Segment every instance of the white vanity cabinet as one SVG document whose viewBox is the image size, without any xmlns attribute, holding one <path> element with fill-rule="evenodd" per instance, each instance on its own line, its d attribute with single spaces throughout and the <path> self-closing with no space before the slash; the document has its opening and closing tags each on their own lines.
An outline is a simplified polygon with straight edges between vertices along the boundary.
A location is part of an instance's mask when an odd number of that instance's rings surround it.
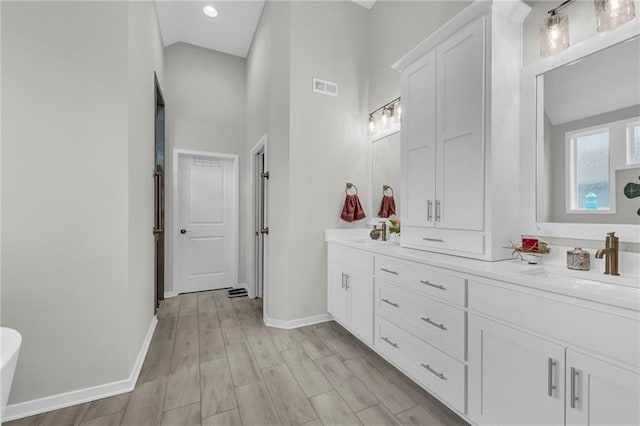
<svg viewBox="0 0 640 426">
<path fill-rule="evenodd" d="M 504 284 L 472 280 L 470 284 L 469 357 L 469 415 L 477 424 L 482 424 L 609 425 L 640 425 L 640 378 L 637 354 L 640 328 L 637 316 L 619 309 L 595 306 L 591 307 L 572 299 L 548 297 L 544 294 L 511 288 Z"/>
<path fill-rule="evenodd" d="M 328 252 L 328 283 L 327 304 L 328 312 L 339 322 L 368 344 L 373 344 L 373 255 L 363 252 L 330 244 Z"/>
<path fill-rule="evenodd" d="M 517 238 L 517 209 L 508 208 L 518 203 L 517 185 L 509 183 L 509 176 L 517 176 L 518 151 L 516 147 L 519 133 L 519 77 L 521 36 L 521 23 L 530 8 L 521 2 L 489 2 L 476 2 L 412 50 L 395 64 L 394 68 L 401 71 L 401 94 L 403 102 L 401 157 L 402 212 L 402 246 L 489 260 L 509 259 L 511 253 L 502 247 Z"/>
<path fill-rule="evenodd" d="M 451 271 L 380 255 L 375 255 L 375 346 L 377 350 L 405 371 L 417 382 L 461 413 L 466 413 L 466 341 L 467 327 L 466 296 L 467 279 Z"/>
</svg>

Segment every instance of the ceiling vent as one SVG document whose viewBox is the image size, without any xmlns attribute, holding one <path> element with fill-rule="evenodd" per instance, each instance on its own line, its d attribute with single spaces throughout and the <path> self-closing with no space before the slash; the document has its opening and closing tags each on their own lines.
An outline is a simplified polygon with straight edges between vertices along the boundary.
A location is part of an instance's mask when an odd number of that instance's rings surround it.
<svg viewBox="0 0 640 426">
<path fill-rule="evenodd" d="M 337 96 L 338 94 L 338 87 L 337 83 L 332 82 L 316 78 L 313 78 L 313 92 L 319 93 L 324 95 Z"/>
</svg>

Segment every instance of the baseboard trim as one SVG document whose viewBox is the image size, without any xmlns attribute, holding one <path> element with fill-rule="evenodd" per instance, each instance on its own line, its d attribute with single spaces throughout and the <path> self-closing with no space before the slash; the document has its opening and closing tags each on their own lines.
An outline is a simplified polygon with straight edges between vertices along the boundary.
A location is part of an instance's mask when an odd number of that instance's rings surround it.
<svg viewBox="0 0 640 426">
<path fill-rule="evenodd" d="M 292 320 L 282 320 L 269 318 L 268 316 L 264 315 L 264 321 L 265 325 L 272 327 L 284 329 L 293 329 L 297 328 L 311 325 L 331 321 L 333 318 L 329 313 L 324 314 L 296 319 Z"/>
<path fill-rule="evenodd" d="M 157 318 L 154 316 L 151 321 L 149 328 L 140 349 L 135 362 L 128 378 L 126 379 L 86 388 L 10 405 L 4 408 L 1 418 L 2 422 L 10 421 L 76 405 L 132 391 L 135 386 L 150 344 L 155 329 L 157 324 Z"/>
<path fill-rule="evenodd" d="M 167 291 L 164 293 L 164 297 L 165 299 L 174 297 L 178 295 L 178 293 L 174 291 Z"/>
</svg>

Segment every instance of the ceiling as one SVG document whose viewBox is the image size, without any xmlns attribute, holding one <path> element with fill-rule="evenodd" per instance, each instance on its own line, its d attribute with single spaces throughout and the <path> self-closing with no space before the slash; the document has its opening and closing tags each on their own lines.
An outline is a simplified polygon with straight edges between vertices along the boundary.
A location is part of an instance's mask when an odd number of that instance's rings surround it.
<svg viewBox="0 0 640 426">
<path fill-rule="evenodd" d="M 181 0 L 156 0 L 157 8 L 164 47 L 178 42 L 182 42 L 242 57 L 247 57 L 264 4 L 264 0 L 221 0 L 203 1 Z M 213 5 L 218 11 L 218 16 L 214 18 L 209 18 L 202 12 L 205 5 Z M 351 0 L 367 9 L 371 9 L 376 0 Z"/>
<path fill-rule="evenodd" d="M 164 47 L 178 42 L 182 42 L 242 57 L 247 56 L 264 4 L 264 0 L 239 0 L 207 1 L 169 0 L 156 0 L 159 21 Z M 203 13 L 203 7 L 210 4 L 218 10 L 218 17 L 210 18 Z"/>
<path fill-rule="evenodd" d="M 554 69 L 544 75 L 544 110 L 552 125 L 557 125 L 640 104 L 640 60 L 639 56 L 640 48 L 640 38 L 636 38 L 631 41 L 601 51 L 571 64 Z"/>
</svg>

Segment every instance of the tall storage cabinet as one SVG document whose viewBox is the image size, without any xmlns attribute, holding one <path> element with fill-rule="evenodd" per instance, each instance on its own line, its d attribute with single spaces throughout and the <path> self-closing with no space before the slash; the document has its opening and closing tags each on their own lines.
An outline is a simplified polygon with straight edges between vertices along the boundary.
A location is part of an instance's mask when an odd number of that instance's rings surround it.
<svg viewBox="0 0 640 426">
<path fill-rule="evenodd" d="M 498 260 L 510 257 L 510 251 L 503 247 L 518 237 L 517 222 L 518 212 L 517 175 L 519 120 L 519 77 L 521 61 L 521 22 L 531 8 L 521 2 L 476 2 L 398 61 L 393 67 L 402 72 L 401 81 L 403 105 L 402 128 L 402 246 L 410 247 L 487 260 Z"/>
</svg>

